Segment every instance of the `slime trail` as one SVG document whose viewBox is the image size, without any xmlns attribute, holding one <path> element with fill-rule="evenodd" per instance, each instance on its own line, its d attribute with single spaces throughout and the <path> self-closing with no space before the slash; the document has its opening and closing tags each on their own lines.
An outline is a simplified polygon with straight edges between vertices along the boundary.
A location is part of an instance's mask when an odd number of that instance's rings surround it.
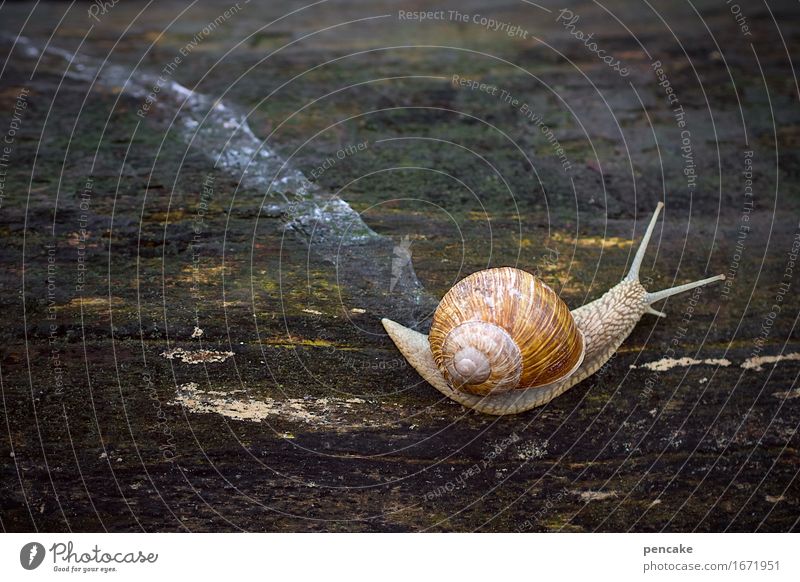
<svg viewBox="0 0 800 582">
<path fill-rule="evenodd" d="M 286 230 L 302 240 L 310 247 L 311 255 L 333 263 L 336 267 L 339 281 L 353 296 L 357 296 L 359 304 L 376 310 L 376 314 L 394 314 L 412 323 L 420 322 L 430 314 L 436 303 L 425 291 L 417 278 L 410 260 L 402 269 L 397 270 L 394 241 L 374 232 L 348 204 L 339 197 L 324 193 L 299 170 L 287 164 L 285 159 L 254 135 L 244 114 L 218 99 L 194 91 L 169 78 L 135 70 L 49 45 L 43 49 L 22 35 L 16 38 L 16 47 L 26 59 L 53 57 L 67 64 L 66 77 L 92 85 L 116 90 L 142 101 L 143 116 L 164 126 L 165 131 L 176 131 L 187 145 L 196 148 L 213 161 L 215 165 L 237 178 L 242 188 L 264 192 L 264 209 L 268 216 L 284 216 Z"/>
</svg>

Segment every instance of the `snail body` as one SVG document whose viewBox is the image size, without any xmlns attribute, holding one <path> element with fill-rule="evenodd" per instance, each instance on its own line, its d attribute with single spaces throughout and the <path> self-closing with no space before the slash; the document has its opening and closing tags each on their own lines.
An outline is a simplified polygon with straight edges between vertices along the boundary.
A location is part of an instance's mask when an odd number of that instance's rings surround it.
<svg viewBox="0 0 800 582">
<path fill-rule="evenodd" d="M 429 337 L 388 319 L 381 320 L 385 329 L 404 356 L 425 380 L 445 395 L 467 407 L 492 415 L 515 414 L 543 405 L 593 374 L 609 360 L 645 313 L 666 317 L 650 305 L 671 296 L 725 278 L 720 275 L 653 293 L 648 292 L 639 281 L 639 269 L 663 203 L 659 203 L 626 277 L 598 299 L 570 312 L 554 291 L 535 277 L 521 270 L 508 267 L 479 271 L 457 283 L 445 296 L 435 312 Z"/>
</svg>

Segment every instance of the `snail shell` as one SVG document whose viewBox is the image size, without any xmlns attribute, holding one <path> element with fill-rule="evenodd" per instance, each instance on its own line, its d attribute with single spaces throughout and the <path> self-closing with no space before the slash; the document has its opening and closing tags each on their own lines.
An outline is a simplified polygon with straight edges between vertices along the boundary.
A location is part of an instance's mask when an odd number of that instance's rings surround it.
<svg viewBox="0 0 800 582">
<path fill-rule="evenodd" d="M 437 367 L 453 388 L 476 395 L 488 395 L 548 385 L 568 377 L 580 366 L 586 349 L 583 335 L 566 305 L 550 287 L 529 273 L 515 268 L 504 267 L 479 271 L 458 282 L 444 297 L 435 312 L 429 338 L 431 351 Z"/>
<path fill-rule="evenodd" d="M 545 404 L 599 370 L 610 359 L 644 314 L 667 317 L 652 307 L 652 303 L 725 279 L 724 275 L 714 276 L 654 292 L 647 291 L 639 280 L 639 272 L 663 204 L 659 201 L 626 277 L 601 297 L 570 312 L 550 288 L 528 273 L 512 268 L 491 269 L 477 273 L 459 282 L 445 297 L 436 312 L 430 335 L 425 335 L 385 318 L 381 320 L 385 329 L 405 357 L 424 379 L 447 397 L 475 410 L 492 415 L 516 414 Z"/>
</svg>

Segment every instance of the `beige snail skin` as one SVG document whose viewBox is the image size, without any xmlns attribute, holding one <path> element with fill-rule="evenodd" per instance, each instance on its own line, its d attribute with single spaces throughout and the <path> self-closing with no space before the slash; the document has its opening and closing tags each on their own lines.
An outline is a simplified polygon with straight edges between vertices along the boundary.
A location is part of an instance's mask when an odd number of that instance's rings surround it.
<svg viewBox="0 0 800 582">
<path fill-rule="evenodd" d="M 598 299 L 571 311 L 552 289 L 532 275 L 521 270 L 507 267 L 479 271 L 458 282 L 443 298 L 435 312 L 429 337 L 388 319 L 382 319 L 383 326 L 402 354 L 425 380 L 446 396 L 469 408 L 491 415 L 515 414 L 543 405 L 593 374 L 610 359 L 644 314 L 667 317 L 650 305 L 668 297 L 726 278 L 720 275 L 652 293 L 648 292 L 639 281 L 639 270 L 663 204 L 659 202 L 636 254 L 630 270 L 623 280 Z"/>
</svg>

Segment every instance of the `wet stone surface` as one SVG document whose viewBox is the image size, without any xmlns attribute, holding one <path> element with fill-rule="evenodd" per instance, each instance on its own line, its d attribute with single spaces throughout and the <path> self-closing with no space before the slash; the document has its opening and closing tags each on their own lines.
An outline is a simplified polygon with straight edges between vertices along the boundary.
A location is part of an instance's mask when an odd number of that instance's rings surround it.
<svg viewBox="0 0 800 582">
<path fill-rule="evenodd" d="M 0 132 L 8 138 L 0 204 L 1 379 L 0 524 L 6 531 L 662 531 L 797 531 L 800 512 L 797 296 L 800 201 L 798 183 L 799 90 L 791 69 L 800 38 L 795 2 L 743 7 L 751 34 L 745 35 L 723 1 L 652 9 L 640 3 L 574 4 L 572 28 L 555 5 L 446 3 L 441 7 L 520 26 L 526 37 L 454 20 L 419 23 L 398 18 L 403 2 L 329 2 L 268 23 L 301 6 L 244 5 L 203 33 L 231 4 L 163 2 L 147 10 L 121 2 L 94 23 L 81 7 L 39 6 L 20 1 L 0 8 Z M 646 222 L 660 199 L 667 204 L 641 273 L 652 291 L 722 272 L 730 281 L 665 302 L 666 320 L 647 315 L 607 366 L 546 406 L 512 417 L 482 416 L 442 397 L 407 365 L 379 325 L 384 316 L 427 332 L 437 301 L 457 280 L 484 267 L 511 265 L 539 274 L 573 309 L 599 296 L 624 276 Z M 627 68 L 623 77 L 576 36 L 582 31 Z"/>
</svg>

